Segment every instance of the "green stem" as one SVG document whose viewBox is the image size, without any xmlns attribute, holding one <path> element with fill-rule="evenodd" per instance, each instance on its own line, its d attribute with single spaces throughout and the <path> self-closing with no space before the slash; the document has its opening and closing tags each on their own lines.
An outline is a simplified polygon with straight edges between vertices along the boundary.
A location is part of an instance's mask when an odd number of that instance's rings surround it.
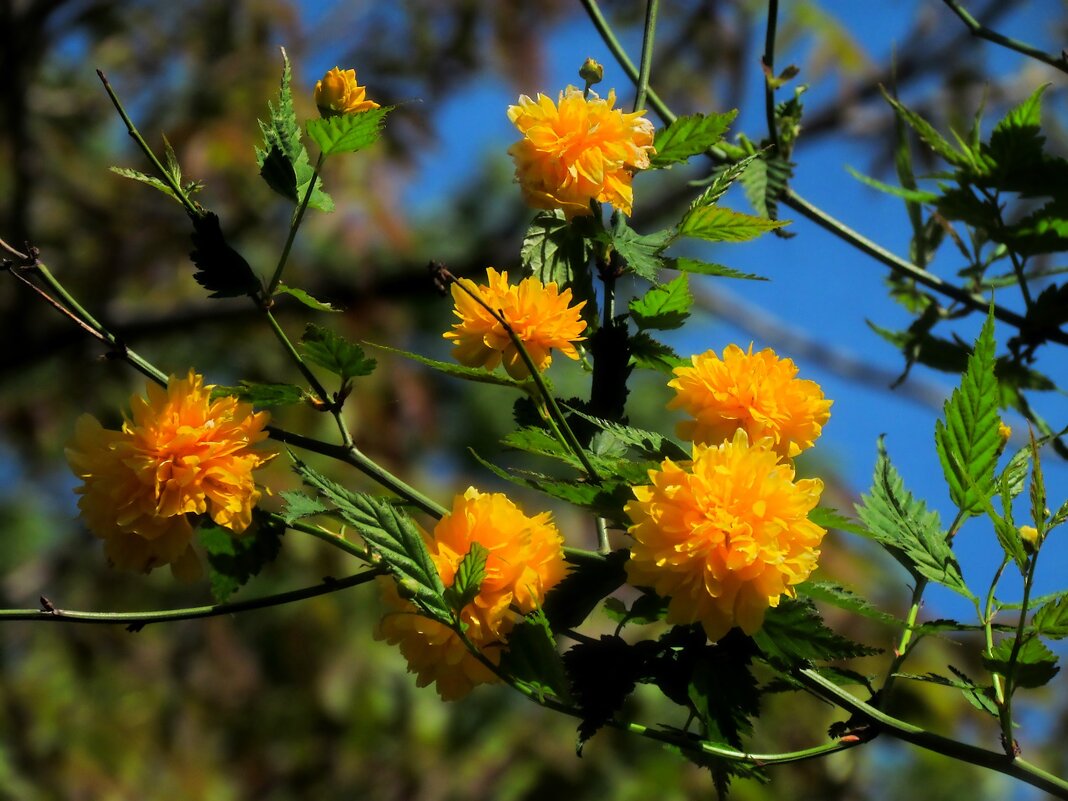
<svg viewBox="0 0 1068 801">
<path fill-rule="evenodd" d="M 183 205 L 191 217 L 198 218 L 202 216 L 202 210 L 191 201 L 183 189 L 177 183 L 146 142 L 128 115 L 117 95 L 102 71 L 98 69 L 96 72 L 113 104 L 127 128 L 129 134 L 152 164 L 161 178 L 174 194 L 176 199 Z"/>
<path fill-rule="evenodd" d="M 432 517 L 439 519 L 447 514 L 447 510 L 379 465 L 354 446 L 334 445 L 275 427 L 270 425 L 267 429 L 272 439 L 296 447 L 326 456 L 353 466 L 378 483 L 413 504 Z"/>
<path fill-rule="evenodd" d="M 371 564 L 373 559 L 367 549 L 349 541 L 341 534 L 337 533 L 300 521 L 287 522 L 278 515 L 271 515 L 271 517 L 278 519 L 288 528 L 308 534 L 366 563 Z"/>
<path fill-rule="evenodd" d="M 813 692 L 849 712 L 877 724 L 879 731 L 944 756 L 999 772 L 1040 788 L 1056 797 L 1068 800 L 1068 782 L 1035 766 L 1024 760 L 941 736 L 893 717 L 873 706 L 862 701 L 811 669 L 802 669 L 794 675 Z"/>
<path fill-rule="evenodd" d="M 310 385 L 318 398 L 325 404 L 331 405 L 331 399 L 327 391 L 315 376 L 283 330 L 268 307 L 263 307 L 263 312 L 270 327 L 275 336 L 289 355 Z"/>
<path fill-rule="evenodd" d="M 587 12 L 594 26 L 611 52 L 630 79 L 636 83 L 639 79 L 639 71 L 629 57 L 604 17 L 596 0 L 580 0 L 583 6 Z M 652 88 L 647 87 L 647 97 L 649 104 L 665 122 L 670 123 L 674 121 L 676 117 Z"/>
<path fill-rule="evenodd" d="M 635 112 L 644 110 L 644 106 L 649 90 L 649 82 L 653 57 L 654 42 L 659 0 L 648 0 L 641 57 L 634 108 Z"/>
<path fill-rule="evenodd" d="M 317 585 L 243 601 L 157 611 L 139 612 L 99 612 L 59 609 L 42 597 L 45 609 L 0 609 L 0 621 L 47 621 L 57 623 L 75 623 L 117 625 L 126 625 L 137 630 L 149 624 L 220 616 L 281 605 L 334 592 L 369 582 L 384 572 L 379 569 L 372 569 L 341 579 L 327 579 Z"/>
<path fill-rule="evenodd" d="M 279 284 L 296 236 L 299 227 L 301 223 L 316 185 L 320 171 L 326 159 L 326 154 L 321 152 L 319 156 L 312 174 L 311 180 L 300 204 L 292 217 L 288 235 L 276 267 L 266 291 L 266 298 L 272 297 Z"/>
<path fill-rule="evenodd" d="M 977 20 L 956 0 L 942 0 L 946 5 L 959 17 L 975 36 L 982 38 L 1047 64 L 1063 72 L 1068 72 L 1068 65 L 1064 56 L 1054 57 L 1032 46 L 994 31 L 984 26 Z"/>
<path fill-rule="evenodd" d="M 763 63 L 765 70 L 764 94 L 765 98 L 765 111 L 770 143 L 775 153 L 779 152 L 779 139 L 778 128 L 775 115 L 774 89 L 773 85 L 774 73 L 774 61 L 778 8 L 778 0 L 769 0 L 768 7 L 768 16 L 765 37 L 765 47 L 763 57 Z"/>
<path fill-rule="evenodd" d="M 1010 561 L 1010 557 L 1005 555 L 992 580 L 980 619 L 983 627 L 984 632 L 987 658 L 992 656 L 994 644 L 993 639 L 993 626 L 995 595 L 996 589 L 1003 573 Z M 1005 701 L 1004 687 L 1001 675 L 995 672 L 992 675 L 992 681 L 995 694 L 995 700 L 1000 710 Z"/>
<path fill-rule="evenodd" d="M 1012 699 L 1015 691 L 1014 680 L 1015 666 L 1023 643 L 1025 625 L 1038 555 L 1037 550 L 1031 557 L 1024 579 L 1023 596 L 1012 648 L 1005 676 L 1004 700 L 1000 708 L 1003 744 L 1007 754 L 1014 757 L 1016 753 L 1016 746 L 1012 730 L 1013 726 L 1012 715 Z"/>
</svg>

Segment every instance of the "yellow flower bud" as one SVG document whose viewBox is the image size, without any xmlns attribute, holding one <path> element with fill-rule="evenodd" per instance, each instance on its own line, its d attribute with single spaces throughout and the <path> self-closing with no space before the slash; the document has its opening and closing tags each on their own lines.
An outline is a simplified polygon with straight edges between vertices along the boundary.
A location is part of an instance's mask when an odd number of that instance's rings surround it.
<svg viewBox="0 0 1068 801">
<path fill-rule="evenodd" d="M 1010 437 L 1011 437 L 1012 431 L 1011 427 L 1006 424 L 1002 421 L 999 421 L 998 434 L 1002 445 L 1007 442 Z"/>
<path fill-rule="evenodd" d="M 1020 536 L 1024 543 L 1025 549 L 1032 553 L 1038 546 L 1038 538 L 1039 532 L 1034 526 L 1025 525 L 1018 528 Z"/>
<path fill-rule="evenodd" d="M 342 70 L 338 67 L 334 67 L 326 73 L 322 79 L 317 82 L 314 93 L 315 102 L 322 116 L 328 117 L 355 113 L 380 108 L 378 103 L 366 97 L 366 88 L 358 85 L 355 69 Z"/>
</svg>

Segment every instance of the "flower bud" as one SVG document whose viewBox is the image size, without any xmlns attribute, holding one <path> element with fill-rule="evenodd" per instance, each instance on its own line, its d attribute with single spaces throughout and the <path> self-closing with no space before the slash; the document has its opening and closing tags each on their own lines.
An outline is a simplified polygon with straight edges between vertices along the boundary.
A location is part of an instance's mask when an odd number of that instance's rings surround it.
<svg viewBox="0 0 1068 801">
<path fill-rule="evenodd" d="M 1018 528 L 1019 534 L 1024 544 L 1025 548 L 1030 554 L 1037 550 L 1039 532 L 1034 526 L 1025 525 Z"/>
<path fill-rule="evenodd" d="M 314 93 L 315 102 L 323 118 L 371 110 L 379 107 L 378 103 L 366 97 L 366 88 L 358 85 L 355 69 L 342 70 L 338 67 L 334 67 L 326 73 L 322 79 L 317 82 Z"/>
<path fill-rule="evenodd" d="M 604 69 L 602 65 L 592 58 L 587 58 L 579 70 L 579 77 L 582 78 L 588 88 L 601 82 L 603 78 Z"/>
</svg>

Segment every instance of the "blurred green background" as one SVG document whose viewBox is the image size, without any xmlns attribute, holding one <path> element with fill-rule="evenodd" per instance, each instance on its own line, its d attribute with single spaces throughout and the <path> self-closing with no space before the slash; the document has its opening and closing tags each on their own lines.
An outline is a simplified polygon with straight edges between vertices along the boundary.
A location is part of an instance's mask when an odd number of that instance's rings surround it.
<svg viewBox="0 0 1068 801">
<path fill-rule="evenodd" d="M 201 201 L 219 213 L 229 238 L 261 273 L 273 267 L 291 211 L 256 175 L 257 121 L 276 92 L 283 44 L 294 64 L 298 116 L 312 117 L 311 87 L 326 68 L 353 66 L 375 100 L 401 104 L 374 150 L 328 163 L 325 179 L 339 209 L 307 220 L 285 279 L 347 310 L 318 321 L 347 335 L 442 357 L 450 306 L 433 293 L 424 265 L 437 258 L 461 275 L 491 266 L 518 268 L 518 250 L 530 213 L 519 201 L 504 148 L 486 144 L 508 127 L 499 98 L 560 90 L 588 54 L 602 58 L 625 106 L 630 100 L 622 74 L 604 58 L 579 3 L 560 0 L 408 0 L 397 2 L 0 0 L 0 237 L 18 247 L 29 241 L 73 293 L 152 361 L 175 373 L 194 365 L 215 383 L 298 380 L 247 302 L 208 302 L 191 276 L 187 219 L 166 197 L 106 171 L 111 164 L 147 169 L 101 89 L 93 69 L 105 71 L 153 147 L 171 141 L 188 176 L 206 182 Z M 430 690 L 416 690 L 399 654 L 370 638 L 379 610 L 372 590 L 357 588 L 287 607 L 204 621 L 150 626 L 135 635 L 119 628 L 7 623 L 0 630 L 0 798 L 17 800 L 294 799 L 685 799 L 713 795 L 708 775 L 652 743 L 603 731 L 576 758 L 574 725 L 492 687 L 447 706 Z M 209 602 L 207 585 L 177 586 L 169 575 L 129 576 L 107 570 L 98 543 L 78 525 L 62 448 L 82 411 L 114 426 L 140 379 L 122 364 L 102 360 L 97 345 L 6 276 L 0 284 L 0 322 L 7 342 L 0 365 L 0 606 L 33 608 L 43 593 L 59 607 L 100 610 L 165 608 Z M 938 1 L 784 2 L 781 65 L 794 61 L 813 88 L 797 161 L 837 154 L 827 183 L 851 184 L 839 168 L 847 152 L 857 168 L 888 179 L 892 120 L 876 89 L 891 78 L 942 128 L 969 119 L 984 90 L 993 108 L 1011 104 L 1054 75 L 972 39 Z M 360 448 L 440 499 L 470 484 L 497 488 L 464 449 L 497 458 L 496 441 L 509 427 L 511 400 L 496 388 L 446 382 L 409 362 L 382 356 L 383 369 L 361 381 L 347 411 Z M 681 0 L 664 4 L 653 84 L 681 112 L 744 107 L 738 128 L 759 137 L 763 2 Z M 830 759 L 775 769 L 773 785 L 736 784 L 739 799 L 957 799 L 964 787 L 973 799 L 1038 798 L 1001 777 L 881 741 Z M 824 353 L 807 356 L 843 412 L 878 396 L 871 418 L 924 419 L 924 451 L 946 380 L 918 372 L 896 396 L 886 388 L 900 367 L 891 351 L 874 375 Z M 793 264 L 766 312 L 781 330 L 755 328 L 760 307 L 710 283 L 701 349 L 749 339 L 792 353 L 832 335 L 826 328 L 797 331 L 779 305 L 809 264 Z M 251 597 L 347 574 L 357 567 L 316 541 L 289 534 L 280 559 L 237 596 Z M 824 572 L 900 612 L 907 594 L 902 577 L 874 552 L 832 537 L 825 548 Z M 789 694 L 768 705 L 753 750 L 784 751 L 817 743 L 836 714 L 811 699 Z M 911 720 L 997 747 L 995 731 L 954 692 L 900 686 L 896 710 Z M 805 467 L 828 478 L 830 504 L 847 510 L 870 473 L 874 437 L 852 442 L 848 433 Z M 1023 718 L 1027 756 L 1056 773 L 1068 770 L 1060 739 L 1068 733 L 1065 697 L 1056 681 Z M 1064 41 L 1068 18 L 1063 2 L 976 2 L 988 22 L 1054 42 Z M 685 174 L 644 184 L 634 226 L 648 229 L 679 211 Z M 663 382 L 646 378 L 630 398 L 635 423 L 663 429 Z M 950 640 L 927 642 L 914 669 L 967 666 L 969 652 Z M 636 55 L 644 4 L 606 1 L 604 8 Z M 796 246 L 817 261 L 839 259 L 812 228 L 796 225 Z M 298 409 L 280 419 L 288 429 L 332 437 L 322 416 Z M 853 252 L 848 266 L 875 288 L 874 307 L 890 314 L 877 269 Z M 831 624 L 866 643 L 888 648 L 892 633 L 836 618 Z M 312 313 L 283 299 L 279 317 L 295 337 Z M 627 712 L 646 722 L 661 720 L 656 699 L 639 694 Z M 553 371 L 564 392 L 580 390 L 581 373 L 565 364 Z M 267 479 L 275 491 L 295 486 L 280 458 Z M 561 510 L 560 525 L 578 540 L 588 529 Z M 1046 103 L 1064 105 L 1061 80 Z M 352 486 L 365 487 L 362 477 L 341 473 Z M 894 20 L 894 37 L 878 20 Z M 534 509 L 545 501 L 520 495 Z"/>
</svg>

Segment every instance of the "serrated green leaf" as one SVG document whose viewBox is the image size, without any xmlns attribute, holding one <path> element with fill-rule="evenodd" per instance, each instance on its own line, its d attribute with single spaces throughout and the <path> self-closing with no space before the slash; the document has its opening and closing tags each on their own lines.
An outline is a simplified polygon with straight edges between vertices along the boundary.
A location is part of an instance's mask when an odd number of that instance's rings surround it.
<svg viewBox="0 0 1068 801">
<path fill-rule="evenodd" d="M 623 224 L 611 233 L 611 245 L 626 263 L 630 271 L 651 282 L 656 282 L 659 270 L 664 265 L 660 254 L 673 242 L 675 234 L 674 230 L 663 230 L 645 235 L 640 235 L 628 226 Z"/>
<path fill-rule="evenodd" d="M 451 611 L 444 599 L 445 588 L 419 531 L 408 515 L 384 499 L 358 492 L 353 492 L 330 480 L 299 460 L 294 458 L 294 470 L 308 486 L 314 489 L 334 506 L 340 516 L 358 532 L 372 552 L 377 555 L 405 589 L 415 604 L 431 617 L 445 623 L 451 623 Z"/>
<path fill-rule="evenodd" d="M 535 276 L 544 284 L 555 282 L 561 290 L 571 288 L 574 302 L 587 301 L 582 311 L 585 318 L 597 319 L 596 302 L 591 272 L 588 266 L 590 254 L 590 241 L 581 234 L 581 221 L 569 223 L 561 210 L 552 210 L 538 213 L 525 234 L 520 255 L 525 275 Z"/>
<path fill-rule="evenodd" d="M 979 686 L 961 672 L 949 665 L 950 670 L 961 678 L 953 679 L 933 673 L 920 674 L 896 673 L 895 676 L 904 679 L 931 683 L 960 690 L 973 706 L 994 716 L 998 717 L 998 710 L 994 697 L 993 688 Z"/>
<path fill-rule="evenodd" d="M 903 480 L 891 463 L 880 438 L 872 488 L 867 495 L 862 496 L 862 504 L 856 508 L 872 539 L 880 544 L 916 578 L 923 577 L 944 585 L 970 599 L 974 598 L 964 580 L 956 559 L 947 541 L 937 511 L 928 511 L 924 502 L 915 498 L 904 486 Z"/>
<path fill-rule="evenodd" d="M 300 519 L 325 513 L 329 508 L 318 499 L 304 494 L 298 491 L 287 490 L 279 493 L 284 503 L 282 517 L 288 525 Z"/>
<path fill-rule="evenodd" d="M 267 516 L 257 515 L 253 526 L 241 535 L 236 535 L 227 529 L 215 525 L 201 526 L 198 531 L 198 538 L 207 555 L 207 562 L 212 595 L 218 603 L 225 602 L 228 598 L 262 570 L 264 566 L 275 559 L 281 547 L 280 539 L 285 530 Z"/>
<path fill-rule="evenodd" d="M 263 178 L 272 189 L 296 205 L 302 202 L 314 177 L 315 182 L 308 205 L 322 211 L 328 212 L 334 209 L 333 200 L 323 191 L 321 179 L 316 175 L 301 139 L 301 134 L 294 110 L 290 88 L 291 68 L 286 52 L 282 48 L 283 68 L 277 105 L 268 102 L 269 121 L 259 123 L 264 140 L 263 149 L 256 148 L 257 161 Z"/>
<path fill-rule="evenodd" d="M 329 312 L 341 312 L 342 310 L 315 298 L 306 291 L 295 287 L 291 287 L 285 284 L 280 282 L 276 288 L 276 292 L 289 295 L 297 300 L 304 305 L 316 311 Z"/>
<path fill-rule="evenodd" d="M 369 346 L 414 360 L 446 375 L 476 382 L 521 389 L 524 384 L 504 374 L 490 372 L 483 368 L 471 368 L 449 362 L 445 362 L 425 357 L 419 354 L 375 343 L 365 343 Z"/>
<path fill-rule="evenodd" d="M 456 570 L 453 583 L 444 591 L 444 598 L 457 617 L 462 609 L 470 603 L 478 594 L 486 572 L 486 563 L 490 550 L 478 542 L 472 542 L 467 553 L 463 556 Z"/>
<path fill-rule="evenodd" d="M 778 200 L 784 194 L 793 175 L 794 164 L 780 157 L 772 157 L 765 154 L 762 158 L 754 159 L 740 176 L 740 182 L 749 202 L 760 216 L 778 220 Z"/>
<path fill-rule="evenodd" d="M 944 406 L 945 421 L 937 420 L 935 437 L 937 450 L 953 501 L 965 515 L 979 514 L 982 506 L 980 496 L 989 499 L 994 493 L 994 475 L 1000 443 L 997 380 L 995 374 L 995 346 L 993 334 L 993 314 L 989 313 L 958 387 Z"/>
<path fill-rule="evenodd" d="M 992 672 L 1005 676 L 1013 690 L 1020 687 L 1027 688 L 1036 688 L 1046 685 L 1059 671 L 1056 655 L 1037 638 L 1032 637 L 1024 640 L 1020 645 L 1014 663 L 1012 657 L 1014 639 L 1004 638 L 996 644 L 989 656 L 984 655 L 982 660 L 985 667 Z"/>
<path fill-rule="evenodd" d="M 656 132 L 654 140 L 655 155 L 650 160 L 650 169 L 659 169 L 687 161 L 691 157 L 703 153 L 722 139 L 723 135 L 737 115 L 737 109 L 728 112 L 705 115 L 695 114 L 676 118 L 670 125 Z"/>
<path fill-rule="evenodd" d="M 677 235 L 714 242 L 740 242 L 752 240 L 765 233 L 788 224 L 791 221 L 775 220 L 747 215 L 721 206 L 699 206 L 688 211 L 680 223 Z"/>
<path fill-rule="evenodd" d="M 558 631 L 575 628 L 581 625 L 604 598 L 614 592 L 626 582 L 625 565 L 629 558 L 629 551 L 617 550 L 600 559 L 584 560 L 573 566 L 564 578 L 546 597 L 542 608 L 549 620 L 551 629 Z"/>
<path fill-rule="evenodd" d="M 360 346 L 349 342 L 334 332 L 313 324 L 308 324 L 299 344 L 307 360 L 340 377 L 343 383 L 355 377 L 370 375 L 378 364 L 375 359 L 367 357 Z"/>
<path fill-rule="evenodd" d="M 255 297 L 261 290 L 260 282 L 243 256 L 228 244 L 222 232 L 218 216 L 211 212 L 191 218 L 193 229 L 192 239 L 193 249 L 189 256 L 196 268 L 194 279 L 210 293 L 210 298 L 238 297 L 244 295 Z"/>
<path fill-rule="evenodd" d="M 758 152 L 749 155 L 731 164 L 717 167 L 711 173 L 707 180 L 708 186 L 691 203 L 688 209 L 692 210 L 700 207 L 713 205 L 721 198 L 735 181 L 740 179 L 753 163 L 761 159 L 762 153 Z"/>
<path fill-rule="evenodd" d="M 307 123 L 308 134 L 317 144 L 325 155 L 355 152 L 368 147 L 379 139 L 386 116 L 394 109 L 393 105 L 364 111 L 311 120 Z"/>
<path fill-rule="evenodd" d="M 134 169 L 115 166 L 110 166 L 110 171 L 123 177 L 143 183 L 152 187 L 163 193 L 176 201 L 181 202 L 177 196 L 169 186 L 161 180 Z"/>
<path fill-rule="evenodd" d="M 1037 608 L 1031 621 L 1031 627 L 1036 634 L 1051 639 L 1062 639 L 1068 636 L 1068 592 L 1064 592 Z"/>
<path fill-rule="evenodd" d="M 1011 499 L 1016 498 L 1023 490 L 1030 464 L 1031 448 L 1030 443 L 1016 452 L 1010 459 L 1003 470 L 997 481 L 998 487 L 1007 493 Z"/>
<path fill-rule="evenodd" d="M 886 194 L 901 198 L 912 203 L 927 204 L 935 203 L 941 197 L 933 192 L 890 185 L 865 175 L 847 165 L 846 169 L 851 176 L 868 186 Z"/>
<path fill-rule="evenodd" d="M 631 317 L 639 329 L 671 330 L 681 327 L 688 318 L 693 302 L 693 297 L 690 292 L 687 277 L 684 273 L 665 285 L 655 286 L 640 298 L 630 301 L 629 306 Z"/>
<path fill-rule="evenodd" d="M 798 596 L 815 601 L 820 601 L 850 612 L 888 625 L 895 626 L 901 625 L 903 621 L 893 615 L 881 611 L 873 606 L 864 598 L 841 586 L 828 582 L 820 582 L 808 581 L 797 586 Z"/>
<path fill-rule="evenodd" d="M 692 455 L 679 444 L 658 433 L 625 425 L 593 416 L 569 406 L 569 412 L 594 425 L 602 431 L 612 433 L 626 446 L 637 450 L 647 457 L 658 461 L 667 458 L 687 460 Z"/>
<path fill-rule="evenodd" d="M 607 617 L 622 626 L 629 623 L 637 625 L 645 625 L 662 620 L 666 616 L 669 600 L 661 597 L 650 591 L 639 596 L 629 608 L 620 599 L 613 597 L 605 599 L 604 610 Z"/>
<path fill-rule="evenodd" d="M 580 755 L 584 743 L 609 721 L 634 689 L 643 668 L 641 653 L 618 637 L 602 635 L 599 640 L 584 641 L 568 650 L 562 658 L 570 684 L 571 693 L 582 716 L 578 729 L 579 738 L 577 750 Z"/>
<path fill-rule="evenodd" d="M 669 374 L 677 367 L 686 365 L 690 361 L 680 358 L 673 349 L 654 339 L 646 332 L 638 332 L 630 337 L 629 342 L 631 353 L 630 357 L 632 365 L 644 369 L 650 369 Z"/>
<path fill-rule="evenodd" d="M 818 612 L 809 600 L 783 600 L 777 607 L 769 608 L 762 627 L 752 638 L 766 658 L 775 663 L 790 666 L 804 665 L 811 661 L 831 661 L 881 653 L 880 650 L 851 641 L 827 628 Z"/>
<path fill-rule="evenodd" d="M 525 687 L 533 691 L 540 700 L 550 695 L 566 702 L 570 701 L 568 681 L 562 660 L 557 650 L 555 639 L 546 616 L 540 609 L 525 616 L 508 635 L 507 648 L 502 655 L 500 665 L 503 672 Z"/>
<path fill-rule="evenodd" d="M 211 399 L 215 400 L 222 397 L 235 397 L 260 409 L 299 404 L 305 400 L 305 392 L 299 387 L 293 385 L 281 383 L 261 383 L 242 381 L 239 386 L 214 386 L 211 393 Z"/>
<path fill-rule="evenodd" d="M 935 130 L 933 126 L 919 115 L 906 107 L 880 87 L 884 97 L 903 121 L 911 127 L 923 142 L 949 163 L 955 166 L 969 168 L 974 167 L 974 161 L 969 155 L 959 152 Z"/>
<path fill-rule="evenodd" d="M 824 528 L 848 532 L 871 538 L 871 533 L 857 522 L 843 515 L 834 509 L 826 507 L 816 507 L 809 512 L 808 519 L 812 522 Z"/>
<path fill-rule="evenodd" d="M 765 277 L 755 274 L 742 272 L 720 264 L 706 262 L 686 257 L 678 257 L 665 259 L 662 266 L 666 269 L 673 269 L 685 273 L 708 275 L 739 279 L 765 281 L 770 280 Z"/>
</svg>

